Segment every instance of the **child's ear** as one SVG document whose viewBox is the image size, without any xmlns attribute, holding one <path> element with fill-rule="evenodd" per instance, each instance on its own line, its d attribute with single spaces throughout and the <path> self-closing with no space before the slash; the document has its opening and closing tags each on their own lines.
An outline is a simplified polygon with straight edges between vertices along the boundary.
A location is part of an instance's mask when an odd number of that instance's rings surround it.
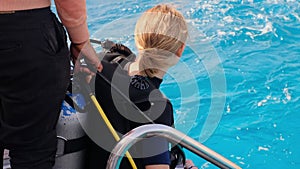
<svg viewBox="0 0 300 169">
<path fill-rule="evenodd" d="M 177 56 L 180 57 L 181 57 L 183 52 L 185 48 L 185 44 L 183 44 L 178 50 L 176 53 Z"/>
</svg>

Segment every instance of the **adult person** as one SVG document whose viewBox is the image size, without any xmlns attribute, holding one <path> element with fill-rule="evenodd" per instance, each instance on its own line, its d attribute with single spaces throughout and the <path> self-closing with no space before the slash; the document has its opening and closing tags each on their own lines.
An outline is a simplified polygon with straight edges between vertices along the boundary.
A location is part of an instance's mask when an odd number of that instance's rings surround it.
<svg viewBox="0 0 300 169">
<path fill-rule="evenodd" d="M 70 53 L 67 43 L 66 33 L 62 25 L 65 26 L 71 42 L 71 51 L 74 64 L 80 53 L 84 55 L 87 62 L 95 69 L 101 70 L 102 66 L 94 50 L 89 42 L 89 34 L 86 21 L 86 7 L 85 0 L 55 0 L 56 8 L 62 24 L 57 19 L 50 9 L 51 0 L 1 0 L 0 5 L 0 106 L 0 154 L 3 155 L 3 149 L 9 149 L 11 158 L 10 162 L 12 169 L 51 169 L 54 163 L 57 144 L 55 128 L 64 96 L 70 80 Z M 89 69 L 79 69 L 93 75 L 94 73 Z M 0 160 L 0 168 L 1 166 L 3 160 Z"/>
<path fill-rule="evenodd" d="M 137 127 L 144 124 L 155 123 L 172 126 L 174 122 L 172 104 L 168 99 L 164 97 L 159 88 L 166 71 L 177 63 L 183 52 L 188 34 L 186 22 L 182 14 L 172 6 L 166 5 L 158 5 L 144 12 L 136 23 L 135 32 L 135 41 L 138 51 L 138 56 L 135 60 L 131 51 L 125 46 L 118 44 L 112 45 L 110 52 L 105 55 L 102 64 L 104 70 L 96 75 L 95 86 L 96 97 L 113 126 L 120 134 L 124 134 Z M 165 138 L 152 138 L 143 140 L 133 148 L 129 149 L 138 168 L 153 169 L 169 169 L 170 163 L 169 143 Z M 103 122 L 90 121 L 88 122 L 93 130 L 87 133 L 97 144 L 92 142 L 88 151 L 88 157 L 89 169 L 102 168 L 106 167 L 110 151 L 116 143 Z M 123 158 L 120 169 L 131 168 L 126 158 Z M 139 108 L 142 112 L 138 112 L 131 108 L 130 102 Z M 98 142 L 95 135 L 100 135 L 100 139 Z M 122 54 L 122 56 L 114 55 L 115 52 Z M 131 100 L 124 99 L 124 95 Z M 142 115 L 140 113 L 144 114 L 147 118 Z M 95 118 L 90 119 L 95 120 Z"/>
</svg>

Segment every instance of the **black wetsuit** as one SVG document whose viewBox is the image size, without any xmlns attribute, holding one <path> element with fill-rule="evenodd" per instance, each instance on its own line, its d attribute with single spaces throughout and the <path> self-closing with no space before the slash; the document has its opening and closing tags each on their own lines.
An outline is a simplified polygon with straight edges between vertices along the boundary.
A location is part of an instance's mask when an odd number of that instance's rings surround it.
<svg viewBox="0 0 300 169">
<path fill-rule="evenodd" d="M 102 64 L 104 68 L 100 75 L 96 75 L 95 87 L 96 97 L 107 116 L 115 129 L 119 132 L 120 136 L 135 128 L 144 124 L 157 123 L 172 126 L 174 121 L 173 116 L 173 110 L 172 105 L 169 100 L 164 97 L 158 88 L 163 80 L 155 77 L 152 78 L 140 76 L 129 76 L 126 68 L 129 62 L 125 58 L 118 62 L 110 62 L 104 58 Z M 166 139 L 160 138 L 154 138 L 145 140 L 134 146 L 129 150 L 132 156 L 137 158 L 133 158 L 139 168 L 144 168 L 145 165 L 154 164 L 170 164 L 170 155 L 168 149 L 168 143 Z M 94 116 L 92 119 L 91 125 L 94 133 L 100 133 L 92 136 L 93 140 L 97 142 L 99 146 L 93 143 L 90 146 L 88 155 L 89 159 L 89 168 L 102 168 L 106 166 L 106 162 L 110 154 L 110 151 L 116 143 L 99 116 Z M 123 160 L 120 168 L 131 168 L 127 161 L 128 160 Z M 141 115 L 141 113 L 135 109 L 130 102 L 134 103 L 150 120 Z M 119 95 L 121 91 L 126 97 L 130 98 L 130 101 L 126 100 L 123 96 Z M 146 155 L 148 158 L 140 158 Z"/>
</svg>

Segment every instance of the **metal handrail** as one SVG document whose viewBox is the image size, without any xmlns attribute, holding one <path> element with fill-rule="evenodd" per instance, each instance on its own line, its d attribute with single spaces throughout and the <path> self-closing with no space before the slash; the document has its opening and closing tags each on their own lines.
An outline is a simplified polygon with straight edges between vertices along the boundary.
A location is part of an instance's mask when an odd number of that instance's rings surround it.
<svg viewBox="0 0 300 169">
<path fill-rule="evenodd" d="M 238 169 L 242 169 L 240 167 L 224 157 L 193 139 L 173 128 L 165 125 L 157 124 L 148 124 L 136 128 L 127 133 L 117 144 L 112 151 L 110 155 L 106 169 L 118 169 L 120 165 L 123 156 L 128 149 L 137 142 L 143 138 L 146 138 L 156 136 L 162 137 L 166 138 L 172 142 L 177 143 L 206 160 L 219 167 L 223 169 L 232 169 L 230 168 Z"/>
</svg>

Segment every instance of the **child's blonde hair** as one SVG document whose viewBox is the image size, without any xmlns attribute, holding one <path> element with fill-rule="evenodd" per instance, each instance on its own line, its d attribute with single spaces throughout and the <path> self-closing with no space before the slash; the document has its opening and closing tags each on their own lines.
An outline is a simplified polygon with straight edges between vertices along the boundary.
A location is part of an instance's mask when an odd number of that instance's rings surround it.
<svg viewBox="0 0 300 169">
<path fill-rule="evenodd" d="M 159 70 L 166 71 L 170 67 L 176 64 L 179 58 L 176 55 L 179 49 L 184 45 L 188 35 L 187 26 L 186 22 L 182 14 L 174 8 L 168 5 L 158 5 L 144 12 L 138 21 L 137 21 L 135 29 L 135 42 L 139 50 L 139 69 L 141 74 L 147 76 L 153 77 Z"/>
</svg>

